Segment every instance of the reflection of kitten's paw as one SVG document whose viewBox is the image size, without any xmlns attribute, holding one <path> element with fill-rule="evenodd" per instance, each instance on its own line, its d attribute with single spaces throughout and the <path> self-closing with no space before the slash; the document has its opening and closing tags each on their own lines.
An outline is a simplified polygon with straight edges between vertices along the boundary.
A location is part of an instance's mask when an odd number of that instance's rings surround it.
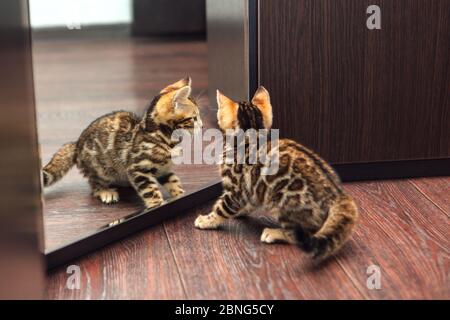
<svg viewBox="0 0 450 320">
<path fill-rule="evenodd" d="M 183 189 L 179 188 L 171 190 L 170 189 L 170 193 L 173 198 L 175 198 L 179 197 L 185 193 L 185 191 Z"/>
<path fill-rule="evenodd" d="M 162 199 L 149 199 L 151 200 L 147 200 L 145 203 L 146 208 L 149 209 L 157 207 L 162 205 L 166 202 Z"/>
<path fill-rule="evenodd" d="M 102 202 L 106 204 L 110 204 L 115 203 L 119 201 L 119 196 L 118 192 L 114 189 L 103 189 L 101 190 L 97 190 L 92 194 L 96 197 L 99 198 Z"/>
<path fill-rule="evenodd" d="M 181 158 L 183 155 L 183 151 L 182 147 L 178 146 L 175 146 L 171 151 L 171 155 L 172 159 Z"/>
<path fill-rule="evenodd" d="M 223 220 L 223 218 L 219 216 L 215 213 L 211 213 L 208 215 L 202 215 L 198 216 L 194 223 L 195 227 L 199 228 L 200 229 L 217 229 L 220 225 Z"/>
</svg>

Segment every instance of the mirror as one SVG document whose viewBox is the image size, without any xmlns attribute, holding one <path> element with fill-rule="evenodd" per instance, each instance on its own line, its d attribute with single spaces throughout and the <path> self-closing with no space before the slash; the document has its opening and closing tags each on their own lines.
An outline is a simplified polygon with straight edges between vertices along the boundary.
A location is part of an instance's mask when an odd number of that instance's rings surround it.
<svg viewBox="0 0 450 320">
<path fill-rule="evenodd" d="M 192 79 L 191 90 L 179 91 L 189 83 L 181 83 L 164 98 L 188 113 L 190 118 L 194 116 L 188 102 L 196 101 L 204 129 L 217 127 L 216 104 L 208 100 L 208 80 L 207 47 L 205 33 L 205 1 L 101 0 L 90 1 L 52 0 L 30 0 L 30 15 L 32 31 L 33 64 L 38 132 L 42 166 L 47 166 L 57 151 L 57 156 L 50 165 L 52 172 L 43 173 L 44 183 L 51 185 L 43 189 L 45 242 L 46 252 L 65 246 L 123 218 L 143 211 L 145 207 L 142 199 L 132 187 L 115 183 L 93 191 L 87 178 L 83 177 L 79 167 L 86 173 L 86 167 L 100 166 L 101 170 L 96 175 L 108 175 L 108 171 L 123 171 L 123 164 L 110 168 L 111 161 L 116 161 L 119 153 L 126 157 L 127 150 L 117 150 L 121 145 L 114 139 L 116 130 L 128 130 L 133 126 L 140 126 L 153 99 L 165 88 L 188 76 Z M 179 178 L 186 196 L 220 180 L 217 164 L 195 164 L 174 164 L 173 171 Z M 122 109 L 124 117 L 132 117 L 122 123 L 109 124 L 109 136 L 104 138 L 105 130 L 87 138 L 85 130 L 95 119 Z M 166 201 L 173 201 L 170 192 L 158 185 Z M 105 148 L 109 150 L 108 161 L 95 155 Z M 149 184 L 147 180 L 134 176 L 135 181 L 141 179 L 140 183 Z M 103 191 L 114 188 L 119 194 L 108 192 Z M 78 143 L 83 132 L 85 142 Z M 122 180 L 128 180 L 125 172 Z M 85 156 L 80 155 L 82 148 Z"/>
</svg>

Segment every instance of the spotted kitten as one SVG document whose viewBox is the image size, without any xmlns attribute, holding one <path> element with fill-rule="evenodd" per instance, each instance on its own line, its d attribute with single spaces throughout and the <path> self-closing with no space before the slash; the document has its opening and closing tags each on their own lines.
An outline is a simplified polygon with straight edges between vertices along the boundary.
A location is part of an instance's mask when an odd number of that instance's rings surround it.
<svg viewBox="0 0 450 320">
<path fill-rule="evenodd" d="M 171 140 L 172 132 L 176 129 L 186 129 L 190 131 L 202 127 L 198 106 L 191 96 L 191 78 L 186 78 L 166 87 L 154 98 L 144 116 L 141 118 L 132 113 L 124 111 L 115 112 L 102 116 L 91 123 L 82 133 L 77 142 L 68 143 L 62 146 L 43 169 L 44 186 L 49 186 L 62 178 L 75 163 L 85 177 L 87 177 L 94 196 L 99 198 L 103 203 L 113 203 L 119 201 L 119 195 L 114 186 L 121 185 L 131 185 L 142 199 L 146 207 L 153 207 L 159 205 L 163 202 L 163 197 L 158 187 L 158 183 L 165 187 L 174 198 L 184 193 L 179 178 L 172 172 L 171 151 L 177 142 Z"/>
<path fill-rule="evenodd" d="M 323 259 L 338 250 L 349 237 L 358 217 L 358 212 L 355 201 L 343 191 L 339 177 L 328 164 L 312 151 L 291 140 L 283 139 L 278 142 L 279 161 L 277 173 L 270 175 L 261 175 L 261 169 L 264 164 L 248 164 L 248 144 L 246 148 L 246 164 L 221 164 L 224 192 L 215 204 L 210 214 L 199 216 L 195 221 L 195 227 L 202 229 L 215 229 L 227 219 L 251 212 L 261 207 L 274 214 L 282 228 L 265 228 L 261 236 L 261 242 L 270 243 L 281 241 L 299 245 L 302 249 L 313 254 L 315 258 Z M 218 111 L 218 123 L 224 134 L 236 135 L 236 129 L 270 129 L 272 124 L 272 109 L 269 94 L 265 88 L 259 87 L 251 102 L 235 102 L 217 91 Z M 264 150 L 271 156 L 276 155 L 276 149 L 268 145 Z"/>
</svg>

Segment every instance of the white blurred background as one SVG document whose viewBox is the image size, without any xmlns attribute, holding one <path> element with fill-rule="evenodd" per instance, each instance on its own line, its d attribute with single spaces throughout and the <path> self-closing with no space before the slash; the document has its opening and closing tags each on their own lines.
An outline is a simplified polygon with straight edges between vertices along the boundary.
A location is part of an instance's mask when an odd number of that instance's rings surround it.
<svg viewBox="0 0 450 320">
<path fill-rule="evenodd" d="M 132 0 L 30 0 L 30 14 L 31 26 L 34 28 L 53 28 L 66 27 L 70 29 L 78 29 L 83 26 L 100 25 L 129 24 L 132 20 Z"/>
</svg>

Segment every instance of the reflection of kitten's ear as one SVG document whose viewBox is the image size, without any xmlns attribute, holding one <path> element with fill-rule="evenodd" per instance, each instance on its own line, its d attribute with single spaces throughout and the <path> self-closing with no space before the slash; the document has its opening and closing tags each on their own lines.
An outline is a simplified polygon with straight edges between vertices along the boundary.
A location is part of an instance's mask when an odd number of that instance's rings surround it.
<svg viewBox="0 0 450 320">
<path fill-rule="evenodd" d="M 189 97 L 191 93 L 191 87 L 189 86 L 185 86 L 180 89 L 177 90 L 173 97 L 173 106 L 174 104 L 175 108 L 179 108 L 183 106 L 183 102 L 185 102 Z"/>
<path fill-rule="evenodd" d="M 236 128 L 237 123 L 237 118 L 238 104 L 229 98 L 224 95 L 217 89 L 217 97 L 218 111 L 217 115 L 219 126 L 223 130 Z"/>
<path fill-rule="evenodd" d="M 251 103 L 255 106 L 261 111 L 263 117 L 264 127 L 269 130 L 272 125 L 272 118 L 273 118 L 269 92 L 262 86 L 260 86 L 255 93 L 253 97 Z"/>
<path fill-rule="evenodd" d="M 186 77 L 186 78 L 180 80 L 172 84 L 171 84 L 160 91 L 160 94 L 162 94 L 175 90 L 177 90 L 183 87 L 187 86 L 191 87 L 191 84 L 192 82 L 190 77 Z"/>
</svg>

